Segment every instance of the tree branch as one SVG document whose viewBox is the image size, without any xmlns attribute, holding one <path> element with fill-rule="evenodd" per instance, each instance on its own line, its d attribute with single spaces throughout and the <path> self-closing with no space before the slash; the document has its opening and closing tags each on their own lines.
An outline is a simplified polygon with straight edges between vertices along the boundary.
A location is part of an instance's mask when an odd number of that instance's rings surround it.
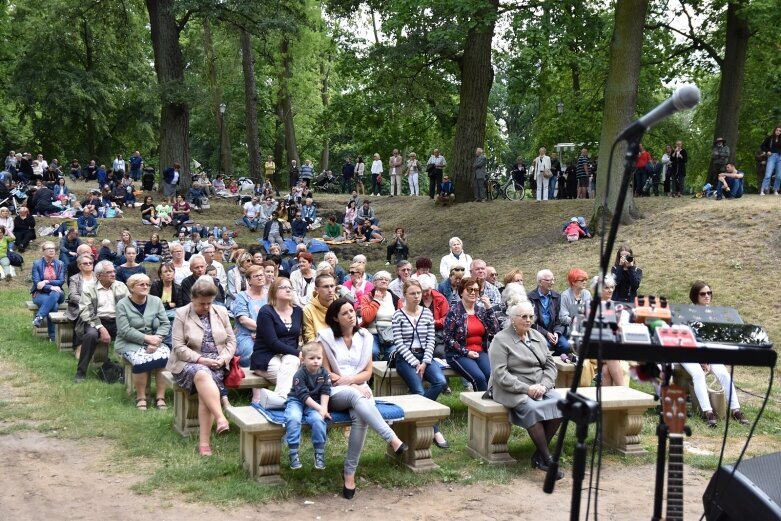
<svg viewBox="0 0 781 521">
<path fill-rule="evenodd" d="M 723 59 L 712 45 L 693 33 L 687 33 L 676 28 L 667 23 L 658 22 L 654 24 L 645 25 L 645 29 L 651 30 L 658 29 L 665 29 L 678 34 L 691 41 L 693 49 L 702 49 L 715 61 L 716 61 L 720 68 L 723 66 Z"/>
<path fill-rule="evenodd" d="M 190 9 L 186 12 L 180 21 L 177 22 L 177 33 L 181 33 L 184 29 L 187 23 L 191 17 L 195 14 L 195 10 Z"/>
</svg>

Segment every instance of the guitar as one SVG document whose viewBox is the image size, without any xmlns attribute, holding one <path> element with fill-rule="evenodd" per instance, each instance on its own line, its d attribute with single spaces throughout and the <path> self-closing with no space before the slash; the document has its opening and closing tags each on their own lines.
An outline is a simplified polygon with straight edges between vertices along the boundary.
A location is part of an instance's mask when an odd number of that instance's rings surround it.
<svg viewBox="0 0 781 521">
<path fill-rule="evenodd" d="M 683 521 L 683 443 L 686 415 L 686 394 L 682 386 L 668 385 L 662 388 L 662 412 L 663 420 L 668 429 L 669 444 L 666 517 L 666 521 Z"/>
</svg>

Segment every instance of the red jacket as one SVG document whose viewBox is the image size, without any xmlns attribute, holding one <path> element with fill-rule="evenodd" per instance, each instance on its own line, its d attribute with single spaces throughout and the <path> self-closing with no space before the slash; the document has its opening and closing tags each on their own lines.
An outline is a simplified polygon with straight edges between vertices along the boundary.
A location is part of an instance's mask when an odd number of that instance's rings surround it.
<svg viewBox="0 0 781 521">
<path fill-rule="evenodd" d="M 635 165 L 637 169 L 645 168 L 647 164 L 651 161 L 652 157 L 648 151 L 642 151 L 638 156 Z"/>
<path fill-rule="evenodd" d="M 447 298 L 440 292 L 432 289 L 432 298 L 433 296 L 432 311 L 435 322 L 435 329 L 438 330 L 443 329 L 445 318 L 449 311 L 449 304 Z"/>
</svg>

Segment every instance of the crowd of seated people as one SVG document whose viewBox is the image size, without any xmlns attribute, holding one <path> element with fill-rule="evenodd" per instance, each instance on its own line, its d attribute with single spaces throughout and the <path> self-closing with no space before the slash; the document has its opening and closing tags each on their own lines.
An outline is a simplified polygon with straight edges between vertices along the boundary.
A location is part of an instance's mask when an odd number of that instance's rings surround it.
<svg viewBox="0 0 781 521">
<path fill-rule="evenodd" d="M 284 409 L 294 424 L 309 413 L 324 418 L 334 411 L 350 411 L 352 422 L 343 469 L 345 498 L 354 497 L 356 469 L 369 426 L 399 455 L 408 449 L 380 417 L 368 386 L 373 361 L 395 359 L 397 372 L 411 392 L 435 400 L 449 390 L 440 359 L 463 378 L 469 390 L 492 392 L 495 400 L 509 408 L 511 421 L 527 430 L 536 450 L 531 457 L 533 466 L 545 470 L 551 464 L 548 446 L 561 418 L 550 391 L 556 379 L 554 356 L 574 362 L 569 339 L 574 326 L 591 299 L 586 271 L 574 268 L 567 275 L 568 288 L 558 294 L 553 271 L 541 268 L 536 276 L 536 287 L 526 292 L 520 269 L 511 269 L 503 276 L 481 259 L 466 254 L 462 239 L 453 236 L 435 274 L 432 259 L 421 257 L 411 263 L 404 229 L 398 228 L 386 254 L 401 253 L 393 274 L 386 270 L 368 274 L 366 256 L 356 255 L 345 271 L 332 251 L 317 260 L 302 241 L 289 259 L 283 260 L 283 247 L 274 241 L 267 255 L 262 245 L 241 249 L 224 229 L 191 223 L 186 201 L 178 196 L 177 203 L 162 212 L 146 197 L 139 212 L 143 220 L 158 229 L 177 222 L 176 239 L 168 242 L 169 260 L 156 231 L 141 245 L 126 228 L 115 242 L 104 240 L 100 248 L 79 238 L 97 230 L 89 222 L 68 231 L 58 246 L 47 240 L 41 247 L 42 256 L 34 262 L 31 293 L 38 309 L 33 325 L 40 326 L 67 296 L 67 317 L 75 323 L 75 343 L 79 348 L 75 382 L 84 382 L 98 343 L 113 343 L 115 354 L 131 364 L 137 410 L 167 409 L 161 370 L 171 371 L 175 385 L 198 395 L 199 454 L 212 455 L 211 436 L 230 430 L 222 408 L 227 403 L 226 370 L 234 354 L 240 356 L 240 364 L 275 384 L 271 390 L 253 389 L 251 402 L 270 409 Z M 272 235 L 299 231 L 297 222 L 311 223 L 313 205 L 302 196 L 277 203 L 270 194 L 264 194 L 264 201 L 249 214 Z M 621 245 L 613 270 L 593 298 L 632 300 L 643 278 L 629 248 Z M 354 219 L 335 226 L 375 242 L 380 223 L 369 203 L 350 204 Z M 301 377 L 324 374 L 330 389 L 327 400 L 306 400 L 316 389 L 301 389 Z M 626 385 L 620 361 L 605 361 L 601 378 L 604 385 Z M 700 385 L 700 372 L 712 371 L 721 378 L 725 373 L 717 367 L 686 368 Z M 438 425 L 433 428 L 435 445 L 444 450 L 450 447 Z M 301 468 L 295 440 L 290 445 L 290 468 Z M 744 423 L 736 397 L 730 404 L 732 417 Z M 318 431 L 315 454 L 322 454 L 326 436 Z M 148 380 L 156 376 L 154 399 L 146 396 Z M 234 263 L 227 272 L 218 258 Z M 702 404 L 710 425 L 713 411 Z M 301 345 L 320 344 L 301 353 Z M 315 468 L 322 468 L 324 460 L 315 458 Z M 25 225 L 14 219 L 15 232 Z M 55 333 L 49 321 L 49 338 Z"/>
</svg>

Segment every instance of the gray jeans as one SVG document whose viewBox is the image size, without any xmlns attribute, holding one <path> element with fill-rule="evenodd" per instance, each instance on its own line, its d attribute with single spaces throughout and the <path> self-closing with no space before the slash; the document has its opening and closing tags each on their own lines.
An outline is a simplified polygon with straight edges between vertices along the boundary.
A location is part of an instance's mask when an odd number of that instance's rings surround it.
<svg viewBox="0 0 781 521">
<path fill-rule="evenodd" d="M 344 467 L 344 474 L 349 475 L 354 475 L 357 469 L 362 449 L 366 438 L 367 426 L 379 434 L 388 444 L 396 435 L 382 417 L 373 401 L 366 398 L 355 388 L 349 388 L 332 395 L 329 402 L 329 410 L 334 411 L 342 411 L 349 410 L 352 421 Z"/>
</svg>

